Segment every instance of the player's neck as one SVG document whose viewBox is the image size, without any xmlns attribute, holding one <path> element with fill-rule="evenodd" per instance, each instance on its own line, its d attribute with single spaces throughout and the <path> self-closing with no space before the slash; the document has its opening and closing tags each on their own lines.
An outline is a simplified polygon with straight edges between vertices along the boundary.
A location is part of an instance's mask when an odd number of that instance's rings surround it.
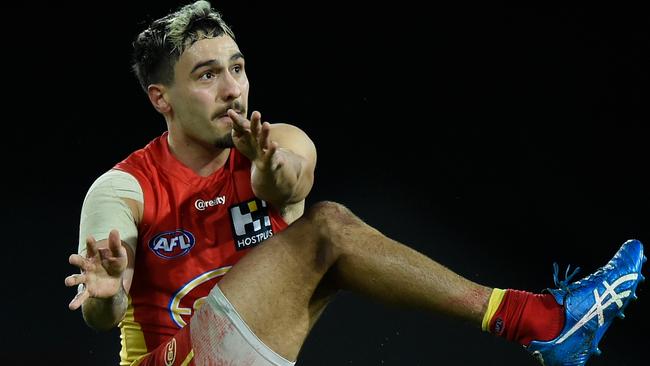
<svg viewBox="0 0 650 366">
<path fill-rule="evenodd" d="M 206 177 L 223 167 L 227 160 L 231 149 L 217 148 L 213 146 L 205 146 L 194 141 L 190 141 L 186 139 L 180 139 L 176 136 L 172 137 L 170 133 L 167 137 L 169 148 L 171 153 L 177 160 L 200 176 Z"/>
</svg>

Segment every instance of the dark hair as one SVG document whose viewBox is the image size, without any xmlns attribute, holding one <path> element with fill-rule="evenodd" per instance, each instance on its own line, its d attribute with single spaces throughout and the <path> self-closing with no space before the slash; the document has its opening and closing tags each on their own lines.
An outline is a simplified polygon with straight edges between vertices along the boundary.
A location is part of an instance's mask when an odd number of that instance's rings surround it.
<svg viewBox="0 0 650 366">
<path fill-rule="evenodd" d="M 198 1 L 184 6 L 175 12 L 152 22 L 148 28 L 139 34 L 133 44 L 134 50 L 133 54 L 132 67 L 142 87 L 146 92 L 149 85 L 156 83 L 169 85 L 173 82 L 174 74 L 174 66 L 181 54 L 195 42 L 202 39 L 228 35 L 234 40 L 234 34 L 228 25 L 223 21 L 219 12 L 211 8 L 210 2 L 205 1 Z"/>
</svg>

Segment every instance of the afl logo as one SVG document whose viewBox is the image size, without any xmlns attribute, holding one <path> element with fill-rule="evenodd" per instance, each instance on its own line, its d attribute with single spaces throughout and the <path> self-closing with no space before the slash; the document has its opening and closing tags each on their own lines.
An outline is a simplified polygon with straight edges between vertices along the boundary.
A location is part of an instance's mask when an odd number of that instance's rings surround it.
<svg viewBox="0 0 650 366">
<path fill-rule="evenodd" d="M 163 232 L 157 235 L 150 240 L 148 246 L 158 257 L 165 259 L 170 259 L 182 256 L 188 253 L 195 244 L 195 238 L 193 234 L 186 230 L 178 229 L 179 230 Z"/>
</svg>

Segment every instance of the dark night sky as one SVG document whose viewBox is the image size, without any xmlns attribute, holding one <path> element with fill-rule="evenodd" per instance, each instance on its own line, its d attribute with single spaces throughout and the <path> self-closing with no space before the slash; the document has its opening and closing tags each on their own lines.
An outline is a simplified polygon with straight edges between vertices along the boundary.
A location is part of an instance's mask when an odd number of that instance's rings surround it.
<svg viewBox="0 0 650 366">
<path fill-rule="evenodd" d="M 582 266 L 585 275 L 607 262 L 622 242 L 633 237 L 650 244 L 650 182 L 648 176 L 650 30 L 646 13 L 631 5 L 504 4 L 422 5 L 403 1 L 382 5 L 335 1 L 295 4 L 212 1 L 236 33 L 246 60 L 251 87 L 250 108 L 262 111 L 265 121 L 295 123 L 312 137 L 319 151 L 316 184 L 308 201 L 331 200 L 345 204 L 368 223 L 469 278 L 486 285 L 537 291 L 552 285 L 552 262 Z M 90 4 L 88 10 L 65 4 L 15 9 L 28 15 L 23 26 L 4 31 L 9 42 L 5 59 L 9 90 L 6 146 L 10 171 L 8 230 L 20 233 L 16 258 L 4 251 L 13 293 L 6 295 L 9 321 L 1 359 L 13 361 L 20 352 L 23 364 L 115 365 L 119 346 L 117 331 L 99 334 L 85 327 L 80 313 L 66 309 L 74 291 L 63 286 L 63 280 L 73 269 L 66 259 L 76 248 L 79 209 L 87 188 L 97 176 L 165 130 L 164 120 L 152 109 L 130 71 L 131 41 L 146 23 L 178 7 L 174 1 Z M 536 365 L 521 348 L 440 316 L 390 308 L 346 292 L 333 303 L 304 346 L 301 365 Z M 648 285 L 638 290 L 640 301 L 629 308 L 627 321 L 616 321 L 601 344 L 605 355 L 589 365 L 639 365 L 648 343 L 632 335 L 650 329 Z"/>
</svg>

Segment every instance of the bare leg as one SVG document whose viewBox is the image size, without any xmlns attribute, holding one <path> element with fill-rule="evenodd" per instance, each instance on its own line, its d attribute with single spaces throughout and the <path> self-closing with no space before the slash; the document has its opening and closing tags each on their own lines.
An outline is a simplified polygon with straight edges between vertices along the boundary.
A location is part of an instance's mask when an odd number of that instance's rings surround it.
<svg viewBox="0 0 650 366">
<path fill-rule="evenodd" d="M 288 359 L 295 360 L 305 338 L 333 294 L 339 289 L 350 290 L 386 303 L 447 314 L 480 325 L 492 290 L 465 279 L 423 255 L 385 236 L 359 219 L 343 206 L 329 202 L 321 202 L 311 207 L 301 219 L 248 254 L 221 280 L 219 287 L 258 337 L 273 350 Z"/>
</svg>

